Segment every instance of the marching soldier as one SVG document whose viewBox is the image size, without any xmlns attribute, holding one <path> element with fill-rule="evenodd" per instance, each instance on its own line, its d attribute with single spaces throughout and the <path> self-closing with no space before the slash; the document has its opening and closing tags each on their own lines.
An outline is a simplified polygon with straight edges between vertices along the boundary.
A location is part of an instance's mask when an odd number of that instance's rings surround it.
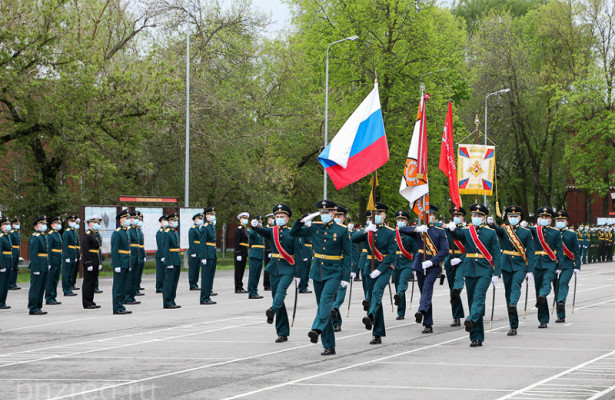
<svg viewBox="0 0 615 400">
<path fill-rule="evenodd" d="M 247 225 L 248 223 L 249 213 L 245 212 L 241 212 L 237 217 L 241 224 L 236 228 L 234 236 L 234 271 L 235 293 L 248 293 L 243 287 L 243 278 L 248 257 L 249 243 Z"/>
<path fill-rule="evenodd" d="M 365 312 L 369 311 L 371 291 L 372 291 L 373 283 L 369 276 L 371 273 L 371 264 L 368 260 L 368 243 L 364 241 L 358 243 L 357 246 L 360 250 L 359 262 L 357 266 L 362 276 L 362 286 L 364 293 L 364 299 L 362 302 L 363 308 Z M 371 211 L 367 210 L 365 213 L 366 221 L 365 227 L 371 223 Z M 364 234 L 364 227 L 354 232 L 358 234 Z"/>
<path fill-rule="evenodd" d="M 162 215 L 159 219 L 160 225 L 161 225 L 159 229 L 156 233 L 156 238 L 157 248 L 155 256 L 156 262 L 156 281 L 155 285 L 156 293 L 163 293 L 163 288 L 165 273 L 164 262 L 164 258 L 166 231 L 169 225 L 168 219 L 166 215 Z"/>
<path fill-rule="evenodd" d="M 135 289 L 135 282 L 137 278 L 139 251 L 138 217 L 135 211 L 129 213 L 130 218 L 130 222 L 127 228 L 127 232 L 130 240 L 130 267 L 126 276 L 125 285 L 125 295 L 124 304 L 135 305 L 142 303 L 135 299 L 136 292 Z"/>
<path fill-rule="evenodd" d="M 271 260 L 271 253 L 272 255 L 271 245 L 270 241 L 265 237 L 265 253 L 264 266 L 268 265 Z M 264 291 L 270 291 L 271 289 L 269 273 L 264 269 L 263 276 Z M 267 223 L 266 228 L 271 228 L 275 225 L 274 214 L 270 213 L 265 216 Z"/>
<path fill-rule="evenodd" d="M 0 227 L 1 225 L 0 235 L 0 309 L 8 309 L 11 307 L 6 305 L 6 299 L 8 294 L 10 275 L 12 268 L 12 245 L 10 236 L 11 226 L 10 220 L 3 215 L 0 219 Z"/>
<path fill-rule="evenodd" d="M 441 272 L 441 266 L 449 252 L 448 242 L 445 231 L 436 224 L 442 225 L 436 218 L 436 214 L 438 210 L 437 206 L 429 205 L 428 221 L 428 225 L 422 225 L 418 227 L 403 227 L 398 230 L 403 234 L 413 236 L 417 242 L 418 253 L 413 265 L 421 295 L 419 308 L 415 315 L 415 319 L 416 323 L 422 323 L 424 328 L 422 333 L 427 334 L 433 333 L 433 317 L 432 304 L 433 288 L 434 284 Z"/>
<path fill-rule="evenodd" d="M 22 288 L 17 286 L 17 278 L 19 266 L 19 262 L 21 258 L 20 250 L 21 240 L 20 225 L 20 221 L 18 217 L 14 217 L 11 222 L 12 226 L 10 233 L 9 232 L 12 245 L 12 264 L 9 282 L 9 290 L 19 290 Z"/>
<path fill-rule="evenodd" d="M 111 265 L 114 271 L 112 295 L 113 299 L 113 315 L 123 315 L 130 314 L 133 312 L 127 310 L 124 306 L 124 300 L 126 296 L 126 284 L 127 276 L 130 272 L 131 256 L 130 238 L 128 232 L 128 228 L 130 225 L 130 214 L 126 208 L 118 214 L 117 218 L 119 221 L 118 228 L 112 233 L 111 240 L 111 257 L 112 255 Z"/>
<path fill-rule="evenodd" d="M 250 248 L 249 253 L 249 266 L 248 289 L 248 299 L 261 299 L 264 297 L 258 294 L 258 285 L 265 255 L 265 242 L 262 236 L 261 236 L 253 230 L 250 230 L 248 236 Z M 255 217 L 258 227 L 262 227 L 263 217 L 259 215 Z"/>
<path fill-rule="evenodd" d="M 367 269 L 371 270 L 373 265 L 374 270 L 369 273 L 373 285 L 371 290 L 368 314 L 362 320 L 367 330 L 372 330 L 373 336 L 369 344 L 382 344 L 381 337 L 386 335 L 382 306 L 382 298 L 385 288 L 389 283 L 397 247 L 395 240 L 395 230 L 385 224 L 386 213 L 388 206 L 377 201 L 375 204 L 374 222 L 367 226 L 361 234 L 355 233 L 352 237 L 352 241 L 356 243 L 367 242 L 368 246 L 367 265 Z"/>
<path fill-rule="evenodd" d="M 209 207 L 204 210 L 207 222 L 204 226 L 203 235 L 201 241 L 205 246 L 205 257 L 201 274 L 201 283 L 200 304 L 205 305 L 212 305 L 217 303 L 211 300 L 211 296 L 217 295 L 212 291 L 214 278 L 216 269 L 217 258 L 216 243 L 216 232 L 215 228 L 216 220 L 216 213 L 214 207 Z"/>
<path fill-rule="evenodd" d="M 341 332 L 342 318 L 339 310 L 344 302 L 347 290 L 347 287 L 340 285 L 337 290 L 335 295 L 331 313 L 334 332 Z M 336 205 L 334 209 L 334 216 L 333 221 L 337 224 L 344 225 L 346 220 L 347 210 L 344 206 Z M 356 244 L 352 243 L 350 230 L 346 226 L 348 233 L 348 239 L 351 244 L 351 256 L 350 279 L 354 279 L 356 276 L 356 272 L 352 269 L 357 267 L 353 265 L 353 257 L 356 250 Z M 310 243 L 312 238 L 305 238 L 310 239 Z"/>
<path fill-rule="evenodd" d="M 500 265 L 500 247 L 496 232 L 484 224 L 488 213 L 487 207 L 481 204 L 473 204 L 470 208 L 472 215 L 472 223 L 469 228 L 458 229 L 454 222 L 449 223 L 448 228 L 452 233 L 453 238 L 461 241 L 466 251 L 466 256 L 462 265 L 467 291 L 468 303 L 470 310 L 470 314 L 464 321 L 465 330 L 470 333 L 471 347 L 480 347 L 484 341 L 484 335 L 483 316 L 485 312 L 485 297 L 490 284 L 495 288 L 501 274 Z M 456 286 L 453 292 L 453 296 L 458 296 L 460 288 Z"/>
<path fill-rule="evenodd" d="M 137 264 L 138 266 L 133 283 L 133 291 L 135 296 L 142 296 L 145 295 L 139 291 L 145 289 L 141 287 L 143 269 L 144 271 L 144 264 L 146 260 L 145 248 L 144 244 L 143 221 L 143 215 L 140 211 L 136 211 L 137 217 L 138 218 L 137 223 L 138 223 L 136 231 L 138 236 L 138 249 Z"/>
<path fill-rule="evenodd" d="M 179 243 L 179 235 L 177 230 L 179 225 L 179 218 L 176 213 L 168 214 L 169 228 L 165 230 L 166 236 L 166 242 L 163 246 L 164 250 L 164 255 L 165 277 L 163 288 L 163 308 L 168 309 L 176 309 L 182 307 L 175 303 L 176 294 L 181 268 L 181 261 Z"/>
<path fill-rule="evenodd" d="M 549 308 L 547 302 L 547 297 L 551 290 L 551 285 L 554 279 L 557 265 L 563 263 L 563 255 L 561 234 L 559 230 L 551 226 L 554 214 L 553 210 L 548 207 L 542 207 L 537 210 L 538 217 L 537 226 L 529 228 L 534 238 L 535 255 L 534 266 L 535 287 L 537 297 L 536 306 L 538 309 L 538 319 L 540 323 L 539 328 L 543 329 L 548 327 L 549 317 Z"/>
<path fill-rule="evenodd" d="M 44 315 L 48 313 L 42 309 L 43 298 L 48 269 L 48 265 L 47 242 L 45 233 L 47 226 L 46 216 L 44 215 L 34 221 L 34 227 L 35 231 L 29 239 L 29 250 L 31 275 L 28 302 L 29 315 Z"/>
<path fill-rule="evenodd" d="M 453 297 L 452 293 L 454 288 L 463 288 L 463 272 L 461 266 L 465 258 L 465 248 L 460 240 L 454 239 L 450 231 L 448 229 L 446 232 L 449 248 L 449 257 L 447 257 L 444 264 L 447 281 L 449 286 L 451 307 L 453 320 L 451 327 L 461 326 L 460 320 L 465 316 L 463 305 L 458 296 Z M 466 212 L 464 208 L 454 206 L 450 211 L 452 219 L 456 226 L 456 229 L 464 229 L 464 219 Z"/>
<path fill-rule="evenodd" d="M 523 212 L 522 208 L 518 206 L 510 206 L 505 209 L 505 213 L 507 217 L 508 225 L 499 226 L 493 222 L 491 217 L 489 218 L 491 227 L 495 230 L 499 238 L 502 252 L 501 261 L 502 274 L 505 291 L 506 303 L 509 319 L 510 329 L 507 336 L 516 336 L 519 323 L 517 308 L 517 304 L 521 295 L 521 288 L 524 280 L 527 280 L 529 287 L 529 281 L 533 278 L 534 264 L 534 241 L 531 233 L 528 229 L 520 227 L 521 216 Z"/>
<path fill-rule="evenodd" d="M 275 315 L 277 338 L 274 342 L 279 343 L 287 341 L 290 331 L 287 311 L 284 302 L 288 288 L 294 279 L 297 285 L 300 278 L 300 264 L 295 261 L 294 253 L 300 246 L 299 240 L 291 235 L 291 231 L 288 227 L 288 222 L 293 213 L 287 205 L 279 203 L 273 209 L 276 225 L 272 228 L 263 228 L 258 226 L 258 221 L 252 220 L 251 225 L 258 234 L 272 241 L 272 259 L 266 268 L 270 275 L 273 301 L 271 307 L 266 310 L 267 324 L 273 324 Z"/>
<path fill-rule="evenodd" d="M 192 218 L 194 223 L 188 232 L 189 246 L 188 250 L 189 258 L 189 269 L 188 273 L 189 283 L 189 290 L 193 291 L 200 290 L 198 286 L 199 275 L 202 261 L 204 258 L 204 243 L 201 242 L 201 238 L 203 234 L 204 217 L 202 213 L 197 213 Z"/>
<path fill-rule="evenodd" d="M 94 295 L 99 272 L 102 268 L 101 249 L 101 242 L 97 234 L 101 228 L 100 223 L 101 219 L 97 215 L 93 215 L 85 220 L 87 228 L 81 240 L 83 253 L 82 258 L 84 273 L 82 288 L 82 305 L 84 309 L 97 309 L 101 307 L 94 302 Z"/>
<path fill-rule="evenodd" d="M 62 228 L 62 220 L 60 216 L 56 216 L 50 220 L 51 230 L 47 236 L 48 253 L 49 267 L 47 276 L 45 300 L 47 305 L 58 305 L 62 303 L 57 301 L 57 286 L 59 281 L 62 265 L 63 247 L 62 238 L 59 232 Z M 64 296 L 76 296 L 76 293 L 71 293 Z"/>
<path fill-rule="evenodd" d="M 554 322 L 559 323 L 565 323 L 565 304 L 569 289 L 569 283 L 573 273 L 578 276 L 581 264 L 580 249 L 577 236 L 573 231 L 567 229 L 569 214 L 564 211 L 558 211 L 555 215 L 555 220 L 556 228 L 561 231 L 562 248 L 563 252 L 562 263 L 558 264 L 556 272 L 558 285 L 557 293 L 553 294 L 557 296 L 557 313 L 558 319 Z"/>
<path fill-rule="evenodd" d="M 77 255 L 77 247 L 76 236 L 74 230 L 75 222 L 77 218 L 75 214 L 67 216 L 67 226 L 62 235 L 62 252 L 61 256 L 63 261 L 62 270 L 62 287 L 64 296 L 75 296 L 78 295 L 72 291 L 76 289 L 72 280 L 74 269 L 78 268 L 76 263 Z"/>
<path fill-rule="evenodd" d="M 398 210 L 395 215 L 397 220 L 396 238 L 396 242 L 398 249 L 396 252 L 395 268 L 393 272 L 393 278 L 396 290 L 394 297 L 394 304 L 398 306 L 397 313 L 397 320 L 401 320 L 405 319 L 406 302 L 406 298 L 405 294 L 408 287 L 408 283 L 413 274 L 412 263 L 418 250 L 415 239 L 411 237 L 400 233 L 400 229 L 407 226 L 410 219 L 410 214 L 402 210 Z"/>
</svg>

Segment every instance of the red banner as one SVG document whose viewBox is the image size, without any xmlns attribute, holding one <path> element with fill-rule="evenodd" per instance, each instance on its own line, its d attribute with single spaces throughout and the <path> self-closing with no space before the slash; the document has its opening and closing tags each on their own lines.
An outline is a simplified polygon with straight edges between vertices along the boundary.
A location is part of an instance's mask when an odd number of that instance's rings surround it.
<svg viewBox="0 0 615 400">
<path fill-rule="evenodd" d="M 439 165 L 439 169 L 447 176 L 449 184 L 449 189 L 451 200 L 457 207 L 461 207 L 462 205 L 459 192 L 459 187 L 457 174 L 454 154 L 453 133 L 453 126 L 452 103 L 448 102 L 448 109 L 443 132 L 441 149 Z"/>
</svg>

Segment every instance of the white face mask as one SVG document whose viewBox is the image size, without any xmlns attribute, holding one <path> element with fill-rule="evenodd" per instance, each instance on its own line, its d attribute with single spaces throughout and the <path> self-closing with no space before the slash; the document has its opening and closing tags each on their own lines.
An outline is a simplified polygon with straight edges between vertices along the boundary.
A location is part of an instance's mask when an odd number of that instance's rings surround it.
<svg viewBox="0 0 615 400">
<path fill-rule="evenodd" d="M 243 225 L 247 225 L 248 223 L 248 219 L 244 219 L 246 218 L 242 219 L 241 218 L 241 222 Z"/>
</svg>

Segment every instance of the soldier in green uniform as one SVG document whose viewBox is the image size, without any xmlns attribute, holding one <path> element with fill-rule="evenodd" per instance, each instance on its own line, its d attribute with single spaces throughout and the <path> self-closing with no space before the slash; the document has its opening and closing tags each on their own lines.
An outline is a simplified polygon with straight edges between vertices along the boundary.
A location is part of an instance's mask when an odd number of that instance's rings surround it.
<svg viewBox="0 0 615 400">
<path fill-rule="evenodd" d="M 587 264 L 587 256 L 589 245 L 589 234 L 585 225 L 580 224 L 577 232 L 577 237 L 580 247 L 581 259 L 583 264 Z"/>
<path fill-rule="evenodd" d="M 335 293 L 332 309 L 332 321 L 334 332 L 341 332 L 342 318 L 339 310 L 344 302 L 347 290 L 347 287 L 340 285 Z M 337 224 L 345 225 L 346 220 L 347 210 L 344 206 L 336 205 L 334 209 L 334 214 L 333 221 Z M 353 262 L 353 258 L 357 245 L 351 241 L 351 233 L 347 226 L 346 226 L 348 233 L 348 239 L 351 244 L 351 260 L 350 279 L 354 279 L 356 276 L 356 266 Z"/>
<path fill-rule="evenodd" d="M 484 334 L 483 317 L 485 313 L 485 297 L 490 284 L 495 288 L 501 273 L 500 264 L 501 260 L 500 253 L 500 246 L 496 232 L 485 224 L 488 211 L 487 207 L 481 204 L 472 204 L 470 208 L 472 223 L 469 228 L 458 229 L 454 222 L 449 223 L 448 228 L 452 233 L 453 238 L 461 240 L 466 252 L 466 256 L 462 264 L 464 275 L 470 313 L 464 322 L 465 330 L 470 333 L 471 347 L 480 347 L 484 341 Z"/>
<path fill-rule="evenodd" d="M 14 217 L 11 222 L 12 228 L 9 233 L 12 245 L 12 265 L 10 274 L 9 285 L 9 290 L 19 290 L 22 288 L 17 286 L 17 278 L 19 266 L 19 262 L 21 257 L 20 250 L 21 240 L 20 225 L 20 221 L 18 217 Z"/>
<path fill-rule="evenodd" d="M 145 248 L 144 244 L 143 221 L 143 215 L 140 211 L 136 211 L 137 216 L 138 218 L 137 222 L 138 224 L 137 228 L 138 240 L 138 256 L 137 258 L 138 266 L 133 284 L 133 291 L 135 296 L 142 296 L 145 295 L 139 291 L 145 289 L 141 287 L 143 269 L 144 271 L 144 264 L 146 260 Z"/>
<path fill-rule="evenodd" d="M 599 226 L 598 240 L 599 238 L 598 255 L 598 262 L 605 262 L 606 260 L 606 244 L 608 239 L 607 236 L 604 225 Z"/>
<path fill-rule="evenodd" d="M 241 212 L 237 217 L 240 223 L 234 233 L 234 273 L 235 293 L 240 294 L 247 293 L 243 286 L 243 278 L 248 257 L 249 247 L 248 231 L 247 226 L 249 219 L 249 213 L 245 212 Z"/>
<path fill-rule="evenodd" d="M 162 293 L 163 291 L 164 278 L 165 274 L 164 261 L 164 252 L 166 229 L 168 228 L 169 224 L 168 220 L 166 215 L 162 215 L 159 219 L 160 225 L 161 225 L 159 229 L 156 233 L 156 237 L 157 249 L 155 254 L 156 264 L 156 281 L 155 285 L 156 293 Z"/>
<path fill-rule="evenodd" d="M 77 296 L 73 291 L 74 284 L 73 286 L 72 278 L 74 269 L 77 268 L 76 262 L 77 244 L 74 230 L 75 222 L 77 217 L 74 214 L 67 217 L 67 226 L 62 235 L 62 251 L 61 256 L 63 261 L 62 268 L 62 287 L 64 296 Z"/>
<path fill-rule="evenodd" d="M 460 321 L 465 315 L 463 305 L 458 296 L 453 297 L 452 293 L 454 288 L 463 288 L 463 272 L 461 266 L 465 258 L 465 249 L 461 241 L 453 238 L 450 231 L 446 229 L 446 233 L 449 247 L 449 255 L 445 260 L 444 264 L 447 281 L 449 286 L 451 307 L 453 320 L 451 327 L 462 326 Z M 466 214 L 465 208 L 455 206 L 449 210 L 453 221 L 456 225 L 457 229 L 463 229 L 464 218 Z"/>
<path fill-rule="evenodd" d="M 505 289 L 506 305 L 508 312 L 510 328 L 507 336 L 516 336 L 519 323 L 517 308 L 517 304 L 521 295 L 521 288 L 525 279 L 528 283 L 533 278 L 534 266 L 534 240 L 531 232 L 527 229 L 519 226 L 523 210 L 520 206 L 510 206 L 505 209 L 508 224 L 503 226 L 499 226 L 493 222 L 491 218 L 488 218 L 489 224 L 496 232 L 499 238 L 502 252 L 501 263 L 502 275 Z"/>
<path fill-rule="evenodd" d="M 256 220 L 251 221 L 252 228 L 260 235 L 270 240 L 272 244 L 272 259 L 266 268 L 270 275 L 273 301 L 271 307 L 266 310 L 267 323 L 273 324 L 275 315 L 277 338 L 274 342 L 278 343 L 287 342 L 290 330 L 287 311 L 284 302 L 288 289 L 294 278 L 298 286 L 301 272 L 299 269 L 301 264 L 296 262 L 294 255 L 300 244 L 299 239 L 292 236 L 288 224 L 292 211 L 287 205 L 279 203 L 273 209 L 276 226 L 272 228 L 260 228 Z"/>
<path fill-rule="evenodd" d="M 369 311 L 370 299 L 373 283 L 369 276 L 371 272 L 371 263 L 369 263 L 367 259 L 368 253 L 368 245 L 366 241 L 363 241 L 358 243 L 352 242 L 356 245 L 360 252 L 358 264 L 357 266 L 358 270 L 362 276 L 362 286 L 364 294 L 364 298 L 362 302 L 362 305 L 365 312 Z M 366 210 L 365 214 L 366 220 L 365 226 L 368 226 L 371 222 L 371 211 Z M 363 234 L 365 228 L 363 227 L 355 232 Z"/>
<path fill-rule="evenodd" d="M 336 354 L 335 345 L 335 337 L 332 319 L 333 302 L 340 286 L 345 288 L 349 285 L 351 264 L 351 251 L 352 247 L 351 240 L 345 225 L 334 221 L 334 217 L 337 211 L 345 215 L 346 210 L 342 207 L 338 208 L 334 202 L 327 200 L 321 200 L 316 203 L 315 207 L 320 210 L 296 221 L 290 233 L 294 236 L 310 237 L 313 245 L 313 253 L 312 265 L 309 276 L 313 282 L 315 295 L 318 307 L 317 313 L 308 336 L 312 343 L 317 343 L 320 335 L 324 349 L 320 355 L 331 355 Z M 316 216 L 320 216 L 320 221 L 312 221 Z M 309 227 L 304 224 L 312 222 Z"/>
<path fill-rule="evenodd" d="M 73 224 L 73 228 L 72 233 L 74 237 L 75 245 L 75 252 L 74 267 L 72 271 L 71 282 L 73 292 L 80 289 L 76 287 L 76 283 L 79 272 L 80 256 L 80 245 L 79 236 L 80 218 L 75 216 L 75 221 Z"/>
<path fill-rule="evenodd" d="M 313 292 L 309 288 L 309 273 L 311 269 L 312 255 L 313 252 L 312 249 L 311 237 L 305 237 L 301 238 L 302 242 L 301 255 L 301 260 L 303 264 L 301 269 L 302 273 L 301 280 L 299 285 L 298 292 L 302 294 L 309 294 Z"/>
<path fill-rule="evenodd" d="M 536 227 L 529 227 L 534 239 L 535 255 L 534 266 L 535 286 L 537 298 L 536 305 L 538 312 L 537 316 L 540 323 L 539 328 L 543 329 L 548 327 L 549 317 L 549 307 L 547 301 L 555 275 L 558 263 L 561 266 L 563 262 L 563 254 L 561 234 L 559 230 L 551 226 L 554 215 L 553 209 L 547 207 L 542 207 L 537 210 L 538 218 Z"/>
<path fill-rule="evenodd" d="M 394 304 L 397 305 L 397 320 L 403 320 L 405 317 L 406 303 L 406 292 L 408 287 L 408 283 L 413 274 L 412 263 L 418 250 L 417 244 L 415 239 L 409 236 L 400 234 L 399 229 L 409 225 L 410 214 L 402 210 L 398 210 L 395 215 L 397 221 L 396 238 L 396 242 L 398 249 L 396 252 L 395 268 L 393 272 L 393 279 L 396 290 L 394 297 Z"/>
<path fill-rule="evenodd" d="M 34 221 L 34 227 L 35 231 L 29 239 L 29 250 L 31 275 L 28 302 L 29 315 L 44 315 L 48 313 L 42 310 L 42 306 L 48 268 L 47 242 L 45 233 L 47 226 L 46 216 L 44 215 Z"/>
<path fill-rule="evenodd" d="M 7 217 L 3 216 L 0 219 L 0 298 L 0 309 L 8 309 L 11 307 L 6 305 L 6 301 L 8 293 L 10 277 L 10 273 L 12 269 L 12 246 L 10 234 L 11 228 L 11 222 Z"/>
<path fill-rule="evenodd" d="M 216 222 L 216 213 L 214 207 L 209 207 L 204 210 L 207 222 L 204 226 L 203 235 L 201 241 L 205 246 L 205 257 L 201 274 L 201 283 L 200 304 L 205 305 L 212 305 L 217 303 L 211 300 L 211 296 L 215 295 L 212 291 L 217 262 L 216 239 L 216 232 L 215 228 Z"/>
<path fill-rule="evenodd" d="M 392 270 L 392 266 L 395 260 L 397 248 L 395 237 L 395 230 L 385 224 L 386 212 L 389 206 L 376 201 L 375 206 L 374 223 L 368 225 L 361 234 L 355 233 L 352 237 L 352 241 L 356 243 L 367 242 L 367 246 L 368 254 L 366 263 L 369 265 L 368 269 L 371 270 L 371 260 L 374 260 L 373 267 L 373 271 L 369 273 L 369 277 L 373 280 L 373 284 L 370 297 L 370 304 L 367 316 L 363 317 L 362 321 L 367 330 L 372 330 L 372 338 L 369 344 L 382 344 L 381 337 L 386 336 L 382 305 L 382 298 L 385 288 L 389 283 Z"/>
<path fill-rule="evenodd" d="M 258 294 L 258 285 L 265 255 L 265 247 L 264 238 L 253 230 L 250 230 L 248 234 L 249 246 L 249 273 L 247 289 L 248 287 L 248 299 L 261 299 L 264 297 Z M 262 227 L 263 217 L 259 215 L 254 218 L 257 222 L 257 227 Z"/>
<path fill-rule="evenodd" d="M 125 295 L 124 304 L 135 305 L 142 303 L 135 299 L 136 292 L 135 289 L 135 283 L 137 276 L 138 267 L 139 249 L 138 217 L 136 212 L 134 211 L 129 213 L 130 219 L 130 224 L 127 228 L 127 232 L 130 240 L 130 267 L 126 276 L 125 285 Z"/>
<path fill-rule="evenodd" d="M 82 288 L 82 305 L 84 309 L 97 309 L 101 307 L 94 302 L 94 295 L 99 272 L 102 268 L 101 249 L 101 242 L 98 233 L 101 228 L 100 223 L 101 219 L 96 215 L 92 215 L 85 220 L 86 226 L 86 230 L 81 240 L 83 253 L 82 258 L 84 273 Z"/>
<path fill-rule="evenodd" d="M 562 242 L 562 248 L 564 255 L 562 258 L 563 263 L 558 264 L 556 272 L 558 285 L 557 296 L 557 313 L 558 319 L 554 322 L 559 323 L 564 323 L 566 315 L 565 312 L 565 304 L 569 289 L 569 283 L 573 274 L 578 275 L 581 265 L 580 246 L 578 240 L 578 236 L 571 230 L 567 229 L 569 215 L 566 211 L 558 211 L 555 215 L 555 220 L 556 228 L 560 230 Z"/>
<path fill-rule="evenodd" d="M 189 246 L 188 250 L 189 258 L 189 269 L 188 273 L 189 283 L 189 290 L 194 291 L 199 290 L 198 283 L 202 259 L 205 259 L 204 243 L 201 242 L 201 237 L 203 233 L 204 217 L 203 213 L 197 213 L 192 218 L 194 223 L 188 232 L 188 238 Z"/>
<path fill-rule="evenodd" d="M 133 312 L 127 310 L 124 306 L 124 300 L 126 296 L 126 284 L 127 276 L 130 272 L 130 267 L 131 263 L 130 258 L 131 254 L 130 239 L 128 232 L 128 228 L 130 225 L 130 214 L 126 208 L 118 214 L 117 218 L 119 222 L 118 227 L 112 234 L 111 239 L 111 257 L 112 255 L 111 265 L 114 271 L 112 292 L 113 302 L 113 314 L 120 315 L 130 314 Z"/>
<path fill-rule="evenodd" d="M 265 253 L 264 266 L 268 265 L 271 260 L 271 253 L 272 255 L 271 245 L 270 241 L 265 237 Z M 269 273 L 265 269 L 263 272 L 263 279 L 264 291 L 270 291 L 271 287 Z M 275 225 L 275 221 L 273 213 L 270 213 L 265 216 L 267 223 L 265 227 L 270 228 Z"/>
<path fill-rule="evenodd" d="M 177 230 L 179 226 L 179 218 L 176 213 L 168 214 L 169 228 L 165 230 L 166 236 L 166 244 L 163 246 L 164 252 L 165 278 L 163 288 L 163 307 L 166 309 L 176 309 L 182 307 L 175 303 L 176 294 L 181 270 L 181 261 L 179 243 L 179 235 Z"/>
<path fill-rule="evenodd" d="M 597 261 L 598 245 L 599 247 L 598 238 L 598 233 L 595 225 L 592 225 L 592 226 L 590 230 L 590 247 L 588 251 L 589 255 L 589 262 L 592 263 L 596 263 Z"/>
<path fill-rule="evenodd" d="M 47 305 L 58 305 L 62 303 L 57 301 L 57 287 L 59 280 L 62 266 L 63 246 L 62 238 L 59 232 L 62 228 L 62 220 L 60 216 L 56 216 L 49 221 L 51 228 L 50 232 L 47 235 L 48 256 L 49 266 L 46 284 L 45 300 Z M 77 294 L 68 294 L 69 297 Z"/>
<path fill-rule="evenodd" d="M 612 226 L 608 226 L 607 224 L 608 234 L 607 257 L 607 261 L 612 263 L 613 259 L 613 247 L 615 235 L 614 234 L 614 227 Z"/>
</svg>

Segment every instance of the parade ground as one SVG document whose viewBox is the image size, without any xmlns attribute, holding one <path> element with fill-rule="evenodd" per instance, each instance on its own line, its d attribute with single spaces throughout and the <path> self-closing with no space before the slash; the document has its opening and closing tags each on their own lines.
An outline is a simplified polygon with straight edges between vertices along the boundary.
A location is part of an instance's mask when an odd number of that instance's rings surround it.
<svg viewBox="0 0 615 400">
<path fill-rule="evenodd" d="M 342 332 L 336 334 L 336 356 L 320 356 L 322 344 L 310 344 L 307 334 L 317 309 L 314 294 L 299 294 L 297 316 L 288 342 L 277 344 L 274 326 L 266 323 L 265 311 L 271 304 L 271 292 L 260 291 L 264 299 L 248 301 L 247 294 L 234 294 L 233 271 L 218 271 L 214 285 L 216 305 L 199 305 L 199 292 L 188 290 L 186 270 L 182 270 L 177 300 L 182 309 L 163 309 L 161 295 L 154 294 L 154 275 L 144 275 L 145 296 L 137 297 L 143 304 L 126 307 L 134 313 L 130 315 L 111 315 L 111 278 L 101 278 L 100 287 L 104 292 L 95 296 L 102 309 L 85 311 L 81 306 L 81 296 L 57 298 L 63 305 L 43 307 L 49 314 L 45 316 L 28 316 L 26 283 L 22 290 L 9 292 L 8 303 L 13 309 L 0 311 L 0 392 L 3 399 L 342 399 L 615 399 L 615 263 L 583 265 L 578 283 L 575 312 L 571 314 L 573 279 L 567 306 L 566 324 L 555 324 L 553 317 L 547 329 L 539 329 L 531 288 L 527 319 L 521 319 L 518 336 L 507 338 L 508 324 L 502 283 L 496 289 L 496 305 L 493 329 L 487 332 L 483 347 L 470 348 L 468 335 L 462 327 L 451 328 L 448 287 L 435 285 L 433 334 L 424 335 L 413 317 L 418 304 L 418 288 L 415 289 L 414 303 L 405 320 L 396 321 L 386 290 L 384 304 L 387 333 L 382 345 L 368 345 L 371 335 L 361 323 L 363 293 L 359 282 L 354 282 L 350 318 L 346 318 L 348 295 L 342 313 Z M 489 327 L 492 292 L 490 288 L 487 298 L 486 331 Z M 287 296 L 286 305 L 291 315 L 295 290 Z M 525 287 L 518 307 L 522 314 Z M 467 313 L 465 291 L 462 296 Z"/>
</svg>

